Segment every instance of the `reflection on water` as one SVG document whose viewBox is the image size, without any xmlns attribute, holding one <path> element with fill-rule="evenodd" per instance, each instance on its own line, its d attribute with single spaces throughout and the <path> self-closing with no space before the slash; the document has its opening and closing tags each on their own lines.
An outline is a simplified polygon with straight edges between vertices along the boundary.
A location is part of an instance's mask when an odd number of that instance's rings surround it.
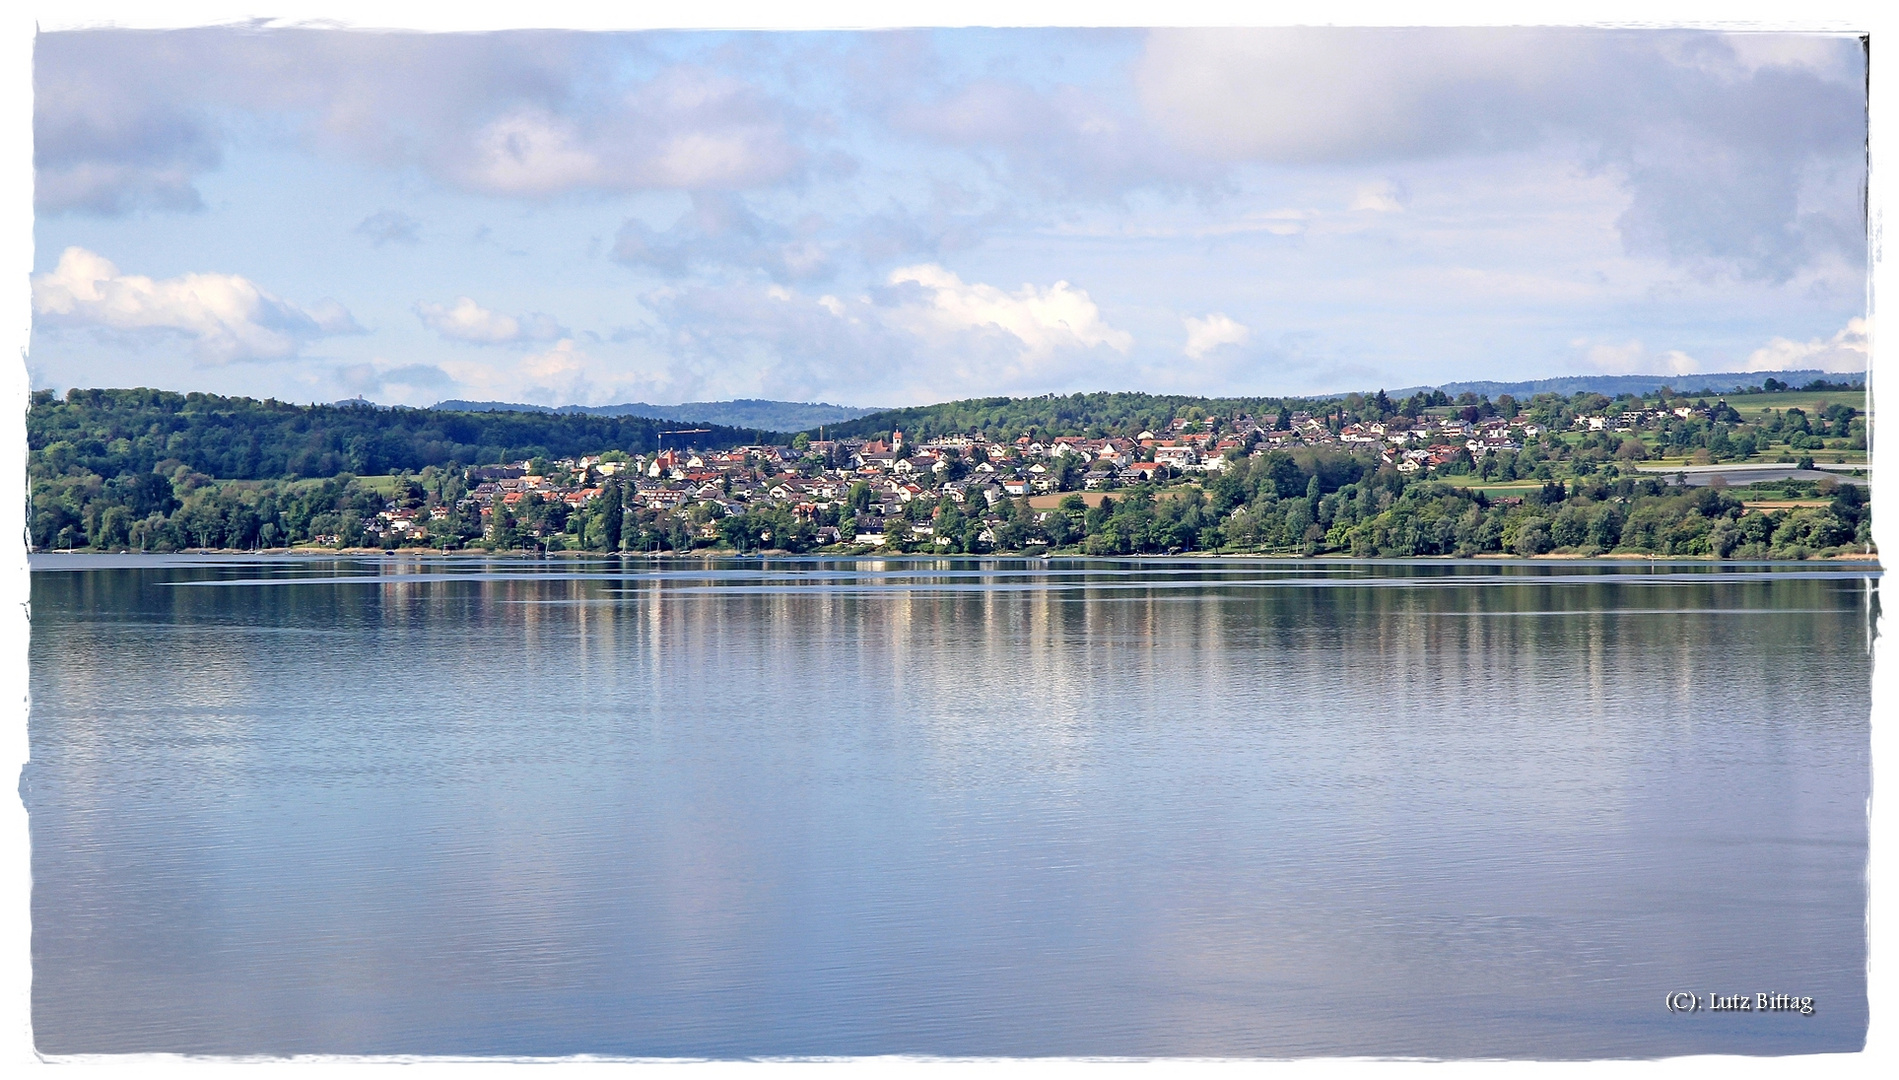
<svg viewBox="0 0 1899 1080">
<path fill-rule="evenodd" d="M 51 557 L 34 561 L 30 720 L 35 1042 L 42 1051 L 707 1056 L 871 1054 L 1618 1056 L 1854 1050 L 1863 1043 L 1872 569 L 1671 564 L 893 559 L 572 562 Z M 1663 998 L 1672 991 L 1811 995 L 1816 1014 L 1670 1015 Z"/>
</svg>

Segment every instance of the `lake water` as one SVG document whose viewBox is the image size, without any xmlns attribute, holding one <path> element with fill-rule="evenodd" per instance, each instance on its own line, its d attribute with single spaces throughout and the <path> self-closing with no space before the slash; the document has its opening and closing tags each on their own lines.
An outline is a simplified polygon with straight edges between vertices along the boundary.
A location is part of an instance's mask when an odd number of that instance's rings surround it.
<svg viewBox="0 0 1899 1080">
<path fill-rule="evenodd" d="M 118 1052 L 704 1056 L 857 1055 L 1512 1056 L 1566 1058 L 1856 1051 L 1865 1039 L 1870 654 L 1878 572 L 1868 567 L 1617 563 L 923 560 L 572 561 L 44 556 L 33 559 L 30 671 L 33 1031 L 42 1053 Z M 1705 1012 L 1708 994 L 1810 996 L 1812 1012 Z M 1700 994 L 1705 1011 L 1670 1013 L 1667 994 Z"/>
</svg>

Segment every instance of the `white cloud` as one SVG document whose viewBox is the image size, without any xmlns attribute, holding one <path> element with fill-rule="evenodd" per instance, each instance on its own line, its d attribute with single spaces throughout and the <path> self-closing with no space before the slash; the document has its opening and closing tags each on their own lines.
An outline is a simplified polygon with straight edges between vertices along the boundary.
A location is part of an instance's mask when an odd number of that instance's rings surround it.
<svg viewBox="0 0 1899 1080">
<path fill-rule="evenodd" d="M 674 64 L 632 83 L 623 76 L 629 47 L 600 35 L 544 32 L 507 34 L 384 34 L 311 28 L 218 27 L 157 32 L 110 29 L 48 33 L 35 40 L 36 199 L 41 211 L 119 215 L 143 208 L 203 210 L 196 182 L 223 162 L 226 147 L 259 125 L 299 138 L 315 151 L 341 153 L 385 167 L 413 167 L 457 187 L 490 194 L 536 198 L 567 192 L 731 188 L 771 185 L 796 173 L 803 162 L 785 106 L 757 85 L 692 64 Z"/>
<path fill-rule="evenodd" d="M 1011 292 L 963 280 L 940 267 L 924 266 L 897 272 L 894 283 L 865 295 L 810 293 L 777 285 L 687 286 L 650 292 L 640 298 L 655 317 L 651 325 L 629 329 L 624 340 L 643 344 L 650 368 L 663 372 L 674 398 L 760 397 L 880 405 L 947 401 L 975 395 L 1042 393 L 1054 388 L 1150 385 L 1183 369 L 1178 360 L 1143 363 L 1131 335 L 1106 325 L 1086 293 L 1061 283 Z M 1202 377 L 1209 365 L 1191 366 Z"/>
<path fill-rule="evenodd" d="M 1830 338 L 1798 342 L 1778 336 L 1749 355 L 1739 369 L 1750 372 L 1792 370 L 1867 371 L 1870 341 L 1868 320 L 1856 317 Z M 1609 374 L 1683 374 L 1735 370 L 1732 360 L 1702 361 L 1678 349 L 1652 355 L 1639 339 L 1620 343 L 1590 343 L 1585 338 L 1571 343 L 1583 351 L 1583 364 L 1591 370 Z"/>
<path fill-rule="evenodd" d="M 1870 345 L 1869 323 L 1865 318 L 1854 318 L 1829 340 L 1814 339 L 1802 344 L 1779 336 L 1749 355 L 1744 370 L 1753 371 L 1817 369 L 1828 371 L 1867 371 Z"/>
<path fill-rule="evenodd" d="M 190 338 L 199 357 L 210 362 L 280 359 L 295 355 L 306 340 L 327 335 L 361 332 L 347 310 L 331 299 L 306 308 L 276 297 L 241 276 L 215 273 L 191 273 L 160 281 L 141 275 L 123 275 L 109 259 L 77 246 L 66 248 L 54 270 L 32 278 L 34 311 L 47 325 L 82 327 L 134 335 L 177 334 Z"/>
<path fill-rule="evenodd" d="M 1692 357 L 1680 350 L 1670 350 L 1661 354 L 1659 358 L 1659 367 L 1664 373 L 1679 374 L 1693 373 L 1701 369 L 1702 365 Z"/>
<path fill-rule="evenodd" d="M 1189 358 L 1202 359 L 1207 353 L 1224 346 L 1245 344 L 1251 337 L 1251 330 L 1222 313 L 1214 312 L 1203 318 L 1185 317 L 1183 321 L 1187 334 L 1183 351 Z"/>
<path fill-rule="evenodd" d="M 1136 70 L 1136 86 L 1147 113 L 1179 144 L 1215 158 L 1334 161 L 1460 150 L 1501 137 L 1513 141 L 1535 137 L 1534 125 L 1522 122 L 1553 83 L 1560 83 L 1580 60 L 1575 50 L 1549 49 L 1549 35 L 1538 31 L 1298 28 L 1267 30 L 1160 30 L 1151 32 Z"/>
<path fill-rule="evenodd" d="M 599 184 L 602 178 L 601 161 L 586 148 L 575 124 L 541 109 L 521 109 L 495 120 L 474 136 L 472 156 L 462 178 L 478 190 L 517 195 L 541 195 Z"/>
<path fill-rule="evenodd" d="M 1027 283 L 1013 294 L 984 283 L 965 283 L 955 274 L 933 263 L 894 269 L 887 279 L 892 286 L 916 285 L 928 294 L 925 304 L 907 306 L 911 331 L 928 336 L 995 328 L 1010 334 L 1021 342 L 1024 359 L 1044 359 L 1059 350 L 1106 346 L 1124 354 L 1133 347 L 1132 335 L 1105 324 L 1099 310 L 1087 293 L 1061 280 L 1044 290 Z"/>
<path fill-rule="evenodd" d="M 570 376 L 582 370 L 585 356 L 577 351 L 575 342 L 571 339 L 563 339 L 547 350 L 528 357 L 521 365 L 521 370 L 534 377 L 543 379 Z"/>
<path fill-rule="evenodd" d="M 1309 28 L 1158 30 L 1149 34 L 1133 80 L 1146 119 L 1186 154 L 1217 161 L 1347 165 L 1383 161 L 1440 159 L 1532 150 L 1562 154 L 1582 168 L 1614 175 L 1632 198 L 1617 227 L 1629 254 L 1655 256 L 1702 272 L 1782 283 L 1819 258 L 1864 252 L 1856 183 L 1864 176 L 1864 55 L 1847 35 L 1727 34 L 1687 31 L 1603 31 L 1572 28 Z M 1802 205 L 1803 179 L 1815 168 L 1844 176 L 1853 184 L 1809 207 Z"/>
<path fill-rule="evenodd" d="M 439 400 L 454 387 L 454 380 L 440 367 L 427 364 L 397 364 L 376 356 L 369 362 L 341 365 L 334 370 L 333 380 L 345 394 L 369 397 L 382 403 L 424 406 Z"/>
<path fill-rule="evenodd" d="M 452 306 L 423 302 L 415 305 L 416 314 L 423 323 L 446 339 L 473 344 L 508 344 L 532 341 L 553 341 L 566 333 L 552 316 L 536 313 L 516 317 L 498 313 L 482 307 L 469 297 L 462 296 Z"/>
<path fill-rule="evenodd" d="M 778 106 L 752 85 L 687 66 L 676 66 L 621 97 L 564 113 L 542 104 L 521 105 L 482 125 L 463 147 L 448 143 L 426 151 L 449 163 L 444 170 L 465 186 L 492 194 L 537 197 L 572 191 L 728 190 L 769 184 L 789 177 L 798 168 L 802 153 L 792 145 Z"/>
<path fill-rule="evenodd" d="M 482 359 L 446 359 L 439 366 L 462 390 L 463 396 L 551 405 L 614 403 L 640 397 L 645 400 L 664 399 L 666 377 L 637 371 L 585 352 L 574 339 L 564 337 L 544 350 L 503 363 Z"/>
<path fill-rule="evenodd" d="M 1583 356 L 1583 364 L 1592 371 L 1608 374 L 1687 374 L 1699 371 L 1702 367 L 1696 359 L 1679 350 L 1670 350 L 1657 355 L 1651 354 L 1640 340 L 1633 340 L 1623 343 L 1599 343 L 1588 347 Z M 1586 345 L 1586 340 L 1573 344 Z"/>
<path fill-rule="evenodd" d="M 1401 212 L 1404 208 L 1404 194 L 1399 186 L 1390 182 L 1360 186 L 1350 207 L 1351 211 L 1368 211 L 1384 213 Z"/>
</svg>

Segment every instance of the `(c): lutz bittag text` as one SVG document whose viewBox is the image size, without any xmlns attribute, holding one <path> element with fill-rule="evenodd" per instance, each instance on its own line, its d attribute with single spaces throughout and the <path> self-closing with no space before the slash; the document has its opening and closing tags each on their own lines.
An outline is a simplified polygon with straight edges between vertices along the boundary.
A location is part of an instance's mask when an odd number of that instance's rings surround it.
<svg viewBox="0 0 1899 1080">
<path fill-rule="evenodd" d="M 1809 1017 L 1815 1012 L 1813 998 L 1784 993 L 1722 994 L 1714 993 L 1702 994 L 1685 991 L 1677 991 L 1667 994 L 1666 1005 L 1670 1012 L 1745 1012 L 1758 1013 L 1789 1012 Z"/>
</svg>

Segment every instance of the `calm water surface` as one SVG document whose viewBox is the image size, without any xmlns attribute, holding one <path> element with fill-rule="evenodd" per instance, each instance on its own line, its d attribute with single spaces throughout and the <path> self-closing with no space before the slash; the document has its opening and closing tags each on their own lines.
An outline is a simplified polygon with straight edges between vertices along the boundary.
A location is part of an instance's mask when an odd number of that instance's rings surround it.
<svg viewBox="0 0 1899 1080">
<path fill-rule="evenodd" d="M 1760 565 L 937 560 L 616 562 L 48 557 L 33 560 L 30 761 L 21 784 L 33 840 L 33 1033 L 40 1051 L 540 1055 L 1381 1055 L 1582 1057 L 1852 1051 L 1864 1044 L 1870 656 L 1877 570 Z M 1671 992 L 1808 995 L 1815 1013 L 1669 1013 Z"/>
</svg>

